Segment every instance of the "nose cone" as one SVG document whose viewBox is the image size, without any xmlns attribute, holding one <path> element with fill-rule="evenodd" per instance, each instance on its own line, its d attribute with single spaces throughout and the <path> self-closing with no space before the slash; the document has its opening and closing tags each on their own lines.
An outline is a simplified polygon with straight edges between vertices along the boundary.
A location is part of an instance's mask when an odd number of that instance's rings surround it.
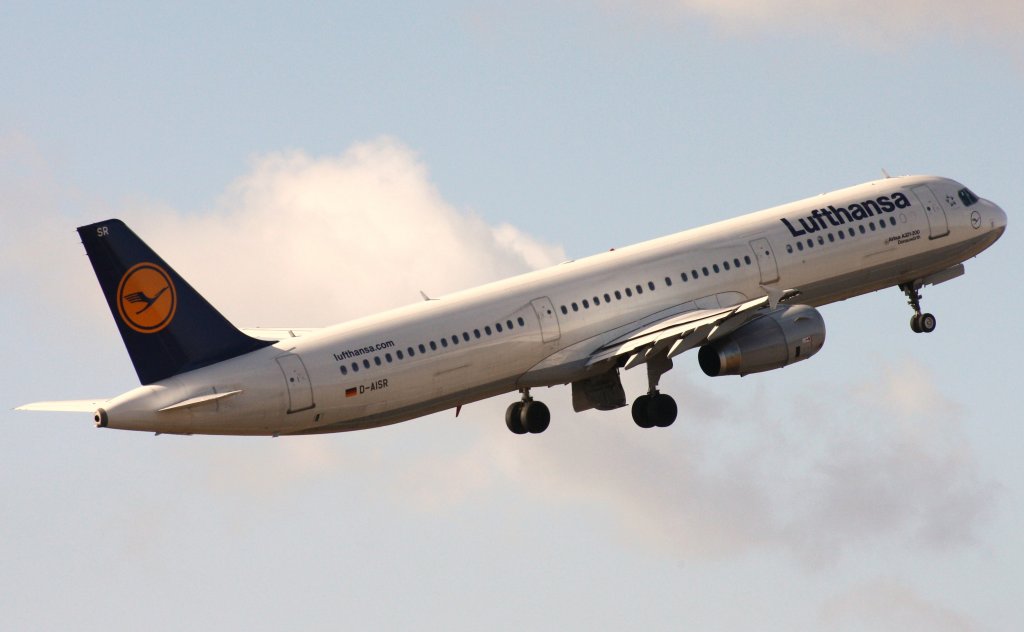
<svg viewBox="0 0 1024 632">
<path fill-rule="evenodd" d="M 986 200 L 986 207 L 983 222 L 983 228 L 987 228 L 992 237 L 991 242 L 998 240 L 1005 231 L 1007 223 L 1007 215 L 999 206 Z"/>
</svg>

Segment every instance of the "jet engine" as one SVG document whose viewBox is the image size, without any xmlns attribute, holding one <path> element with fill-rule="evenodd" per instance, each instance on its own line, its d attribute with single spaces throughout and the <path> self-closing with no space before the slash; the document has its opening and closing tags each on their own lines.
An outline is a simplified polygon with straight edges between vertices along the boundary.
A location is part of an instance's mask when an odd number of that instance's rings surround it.
<svg viewBox="0 0 1024 632">
<path fill-rule="evenodd" d="M 825 326 L 822 316 L 815 308 L 805 305 L 793 305 L 776 309 L 748 322 L 729 334 L 701 347 L 698 354 L 698 360 L 701 368 L 708 376 L 745 375 L 780 368 L 813 356 L 823 345 L 825 337 Z"/>
</svg>

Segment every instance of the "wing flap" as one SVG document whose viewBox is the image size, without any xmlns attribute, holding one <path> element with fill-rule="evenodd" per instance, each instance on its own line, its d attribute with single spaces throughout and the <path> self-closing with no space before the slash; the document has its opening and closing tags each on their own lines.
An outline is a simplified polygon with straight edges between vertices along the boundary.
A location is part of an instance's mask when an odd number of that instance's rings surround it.
<svg viewBox="0 0 1024 632">
<path fill-rule="evenodd" d="M 619 357 L 627 357 L 624 368 L 629 369 L 639 365 L 668 348 L 668 358 L 673 357 L 693 348 L 729 334 L 759 315 L 760 310 L 774 307 L 778 302 L 791 299 L 800 293 L 795 290 L 788 290 L 777 295 L 760 297 L 733 306 L 714 309 L 698 309 L 650 323 L 618 338 L 598 349 L 587 362 L 587 366 Z"/>
</svg>

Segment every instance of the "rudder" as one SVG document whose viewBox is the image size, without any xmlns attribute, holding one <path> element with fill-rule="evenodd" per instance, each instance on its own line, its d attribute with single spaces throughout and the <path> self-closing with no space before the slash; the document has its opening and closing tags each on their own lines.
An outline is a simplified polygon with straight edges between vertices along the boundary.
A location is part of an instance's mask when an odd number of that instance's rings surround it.
<svg viewBox="0 0 1024 632">
<path fill-rule="evenodd" d="M 206 366 L 268 346 L 273 342 L 252 338 L 239 331 L 120 220 L 110 219 L 77 229 L 141 383 L 148 384 L 188 371 Z"/>
</svg>

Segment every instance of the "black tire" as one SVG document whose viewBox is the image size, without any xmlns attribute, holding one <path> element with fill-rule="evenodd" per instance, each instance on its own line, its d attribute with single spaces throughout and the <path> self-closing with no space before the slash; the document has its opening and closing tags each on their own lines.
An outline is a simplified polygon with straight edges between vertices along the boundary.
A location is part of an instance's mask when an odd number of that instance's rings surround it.
<svg viewBox="0 0 1024 632">
<path fill-rule="evenodd" d="M 640 395 L 634 402 L 631 409 L 632 416 L 634 421 L 639 427 L 647 429 L 655 426 L 650 416 L 648 403 L 650 402 L 651 396 L 647 395 Z"/>
<path fill-rule="evenodd" d="M 919 320 L 919 328 L 922 333 L 930 333 L 934 331 L 937 323 L 935 316 L 929 313 L 923 313 Z"/>
<path fill-rule="evenodd" d="M 921 318 L 921 314 L 915 314 L 911 317 L 910 324 L 911 329 L 915 333 L 922 333 L 920 322 Z"/>
<path fill-rule="evenodd" d="M 656 427 L 668 427 L 672 425 L 676 419 L 677 415 L 677 407 L 676 403 L 672 397 L 666 394 L 657 394 L 652 397 L 647 406 L 648 415 Z"/>
<path fill-rule="evenodd" d="M 538 434 L 544 432 L 548 427 L 550 423 L 550 413 L 548 408 L 543 402 L 537 401 L 530 401 L 523 404 L 520 416 L 522 427 L 527 431 L 534 434 Z"/>
<path fill-rule="evenodd" d="M 524 434 L 528 431 L 523 426 L 521 420 L 521 413 L 523 406 L 523 402 L 515 402 L 507 408 L 505 417 L 506 425 L 510 431 L 518 435 Z"/>
</svg>

